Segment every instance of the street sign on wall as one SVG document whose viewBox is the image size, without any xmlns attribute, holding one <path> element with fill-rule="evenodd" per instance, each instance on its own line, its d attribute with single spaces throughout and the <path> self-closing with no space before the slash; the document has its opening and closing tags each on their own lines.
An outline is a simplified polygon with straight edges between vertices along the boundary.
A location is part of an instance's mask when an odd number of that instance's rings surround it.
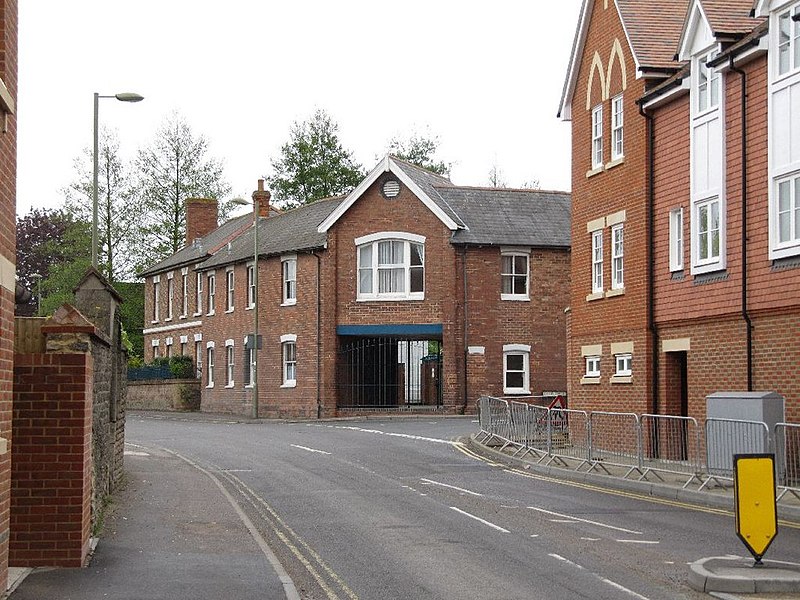
<svg viewBox="0 0 800 600">
<path fill-rule="evenodd" d="M 778 533 L 777 522 L 776 488 L 774 458 L 774 454 L 738 454 L 734 457 L 734 485 L 736 524 L 736 533 L 755 559 L 757 564 L 761 564 L 761 559 Z"/>
</svg>

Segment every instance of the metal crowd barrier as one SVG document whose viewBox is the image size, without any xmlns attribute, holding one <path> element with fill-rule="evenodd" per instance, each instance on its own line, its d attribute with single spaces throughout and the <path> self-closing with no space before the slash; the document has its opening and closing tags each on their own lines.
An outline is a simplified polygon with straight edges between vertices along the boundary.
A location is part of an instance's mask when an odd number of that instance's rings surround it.
<svg viewBox="0 0 800 600">
<path fill-rule="evenodd" d="M 640 418 L 641 429 L 643 479 L 650 473 L 663 480 L 660 473 L 671 473 L 688 476 L 684 488 L 696 479 L 702 483 L 702 475 L 705 470 L 705 461 L 701 449 L 701 430 L 696 420 L 692 417 L 644 414 Z"/>
<path fill-rule="evenodd" d="M 779 487 L 778 501 L 788 493 L 800 500 L 800 424 L 778 423 L 774 431 L 775 449 L 777 464 L 777 483 Z"/>
<path fill-rule="evenodd" d="M 479 442 L 501 446 L 501 451 L 511 446 L 515 456 L 533 454 L 540 463 L 555 463 L 576 469 L 601 470 L 609 474 L 614 470 L 625 478 L 637 473 L 640 480 L 653 476 L 663 481 L 667 475 L 686 477 L 684 489 L 696 480 L 701 489 L 711 484 L 729 485 L 733 475 L 733 458 L 734 454 L 775 452 L 778 500 L 789 493 L 800 500 L 800 424 L 778 423 L 772 433 L 764 422 L 711 418 L 707 418 L 702 428 L 694 418 L 664 415 L 586 411 L 547 407 L 529 403 L 484 396 L 478 400 L 480 431 L 476 438 Z"/>
</svg>

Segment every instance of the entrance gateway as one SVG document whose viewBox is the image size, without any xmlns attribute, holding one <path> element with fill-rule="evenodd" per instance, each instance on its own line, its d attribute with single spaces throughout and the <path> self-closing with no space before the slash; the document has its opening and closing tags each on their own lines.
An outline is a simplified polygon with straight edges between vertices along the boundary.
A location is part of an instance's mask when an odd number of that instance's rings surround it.
<svg viewBox="0 0 800 600">
<path fill-rule="evenodd" d="M 442 324 L 419 324 L 415 325 L 338 325 L 337 330 L 338 341 L 337 366 L 337 408 L 376 410 L 437 408 L 442 405 Z"/>
</svg>

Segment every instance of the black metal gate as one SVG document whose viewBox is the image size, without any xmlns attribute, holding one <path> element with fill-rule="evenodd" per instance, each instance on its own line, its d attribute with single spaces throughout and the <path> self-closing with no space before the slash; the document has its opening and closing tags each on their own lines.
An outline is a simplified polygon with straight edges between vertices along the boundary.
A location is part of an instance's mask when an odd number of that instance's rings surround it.
<svg viewBox="0 0 800 600">
<path fill-rule="evenodd" d="M 441 378 L 441 342 L 437 340 L 410 340 L 390 337 L 370 338 L 341 337 L 337 363 L 338 408 L 383 409 L 441 406 L 442 401 Z"/>
</svg>

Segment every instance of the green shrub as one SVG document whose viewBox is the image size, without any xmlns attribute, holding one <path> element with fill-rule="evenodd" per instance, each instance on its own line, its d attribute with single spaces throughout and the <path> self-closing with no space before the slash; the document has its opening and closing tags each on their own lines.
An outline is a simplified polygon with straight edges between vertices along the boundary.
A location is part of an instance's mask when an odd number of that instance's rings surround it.
<svg viewBox="0 0 800 600">
<path fill-rule="evenodd" d="M 178 355 L 170 358 L 169 361 L 169 365 L 170 371 L 174 378 L 179 379 L 190 379 L 195 377 L 195 369 L 192 357 L 185 355 Z"/>
</svg>

